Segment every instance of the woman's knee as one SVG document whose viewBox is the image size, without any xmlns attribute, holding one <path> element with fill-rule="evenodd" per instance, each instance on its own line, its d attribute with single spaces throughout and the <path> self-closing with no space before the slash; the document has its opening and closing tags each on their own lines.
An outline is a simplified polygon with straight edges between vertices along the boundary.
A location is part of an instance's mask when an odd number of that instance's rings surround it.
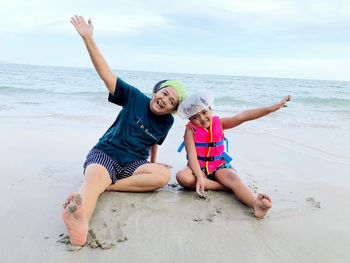
<svg viewBox="0 0 350 263">
<path fill-rule="evenodd" d="M 143 165 L 136 169 L 133 175 L 145 174 L 150 175 L 148 182 L 149 183 L 155 188 L 160 188 L 167 184 L 169 181 L 171 177 L 171 173 L 169 169 L 165 166 L 160 164 L 153 163 L 150 163 Z"/>
<path fill-rule="evenodd" d="M 162 165 L 159 166 L 161 167 L 157 167 L 157 171 L 156 175 L 157 179 L 157 185 L 159 188 L 162 187 L 168 183 L 171 177 L 171 173 L 169 169 Z"/>
<path fill-rule="evenodd" d="M 105 167 L 102 166 L 98 164 L 91 164 L 87 166 L 84 173 L 84 183 L 87 184 L 109 184 L 111 183 L 111 179 L 108 172 Z"/>
</svg>

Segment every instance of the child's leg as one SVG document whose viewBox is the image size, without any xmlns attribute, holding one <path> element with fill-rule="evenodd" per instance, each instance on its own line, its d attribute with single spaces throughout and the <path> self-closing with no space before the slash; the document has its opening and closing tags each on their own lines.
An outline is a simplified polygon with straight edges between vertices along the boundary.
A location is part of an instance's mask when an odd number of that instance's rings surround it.
<svg viewBox="0 0 350 263">
<path fill-rule="evenodd" d="M 251 189 L 244 184 L 236 173 L 232 169 L 226 168 L 218 170 L 215 174 L 215 179 L 227 188 L 231 189 L 239 200 L 248 206 L 254 209 L 254 213 L 257 218 L 263 218 L 267 212 L 272 206 L 270 197 L 266 195 L 262 194 L 254 195 Z"/>
<path fill-rule="evenodd" d="M 87 236 L 90 220 L 95 209 L 97 200 L 100 194 L 104 192 L 107 187 L 111 184 L 111 179 L 106 169 L 102 166 L 98 164 L 91 164 L 86 167 L 84 180 L 79 193 L 75 193 L 71 194 L 64 205 L 63 218 L 69 234 L 71 244 L 81 246 L 86 243 Z"/>
<path fill-rule="evenodd" d="M 187 166 L 181 170 L 177 172 L 176 177 L 177 180 L 180 185 L 186 188 L 195 190 L 196 188 L 196 178 L 191 169 Z M 211 180 L 205 177 L 205 190 L 224 190 L 225 188 L 219 182 Z"/>
</svg>

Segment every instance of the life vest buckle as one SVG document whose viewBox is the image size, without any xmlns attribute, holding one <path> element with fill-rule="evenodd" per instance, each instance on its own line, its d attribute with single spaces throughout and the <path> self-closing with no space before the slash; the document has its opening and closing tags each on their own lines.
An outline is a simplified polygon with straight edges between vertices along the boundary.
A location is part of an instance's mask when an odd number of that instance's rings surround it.
<svg viewBox="0 0 350 263">
<path fill-rule="evenodd" d="M 208 143 L 208 146 L 211 147 L 216 147 L 217 145 L 217 143 L 215 142 L 212 142 Z"/>
</svg>

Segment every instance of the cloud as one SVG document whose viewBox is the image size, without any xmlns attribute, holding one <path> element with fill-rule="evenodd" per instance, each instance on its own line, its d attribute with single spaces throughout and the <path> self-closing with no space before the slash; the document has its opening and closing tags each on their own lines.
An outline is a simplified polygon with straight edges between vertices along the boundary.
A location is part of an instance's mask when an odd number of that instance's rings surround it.
<svg viewBox="0 0 350 263">
<path fill-rule="evenodd" d="M 94 28 L 96 28 L 100 34 L 111 35 L 116 36 L 122 34 L 137 34 L 143 30 L 141 29 L 146 29 L 150 27 L 154 28 L 157 27 L 164 27 L 168 23 L 167 19 L 155 13 L 153 14 L 148 13 L 130 14 L 108 14 L 97 15 L 91 20 L 96 21 Z"/>
<path fill-rule="evenodd" d="M 249 33 L 255 33 L 259 34 L 281 32 L 286 31 L 291 28 L 297 28 L 302 25 L 329 25 L 339 23 L 349 22 L 350 4 L 346 1 L 328 1 L 324 0 L 307 2 L 299 0 L 294 1 L 268 0 L 209 0 L 205 1 L 187 0 L 178 0 L 176 5 L 172 5 L 165 1 L 156 0 L 140 1 L 131 0 L 127 1 L 123 0 L 109 1 L 104 0 L 98 1 L 89 1 L 77 0 L 73 1 L 67 0 L 56 1 L 34 0 L 29 1 L 9 0 L 0 0 L 1 10 L 0 31 L 23 32 L 40 31 L 45 30 L 68 32 L 70 26 L 67 22 L 71 16 L 77 13 L 86 17 L 92 17 L 99 31 L 104 34 L 116 35 L 125 34 L 136 34 L 148 27 L 171 28 L 182 22 L 172 18 L 181 17 L 196 17 L 200 16 L 210 21 L 224 21 L 227 27 Z"/>
<path fill-rule="evenodd" d="M 325 0 L 315 1 L 307 1 L 295 0 L 297 1 L 266 0 L 262 1 L 258 0 L 252 0 L 248 1 L 242 0 L 217 0 L 213 1 L 207 1 L 206 4 L 198 8 L 197 11 L 220 20 L 225 20 L 234 27 L 243 31 L 248 32 L 261 34 L 287 31 L 294 28 L 299 28 L 302 26 L 318 26 L 320 27 L 326 25 L 329 29 L 332 25 L 341 23 L 350 23 L 350 18 L 349 14 L 350 10 L 350 5 L 348 1 L 329 1 Z"/>
<path fill-rule="evenodd" d="M 326 1 L 278 0 L 202 0 L 177 0 L 175 4 L 160 0 L 101 0 L 97 1 L 75 0 L 33 0 L 29 1 L 11 0 L 0 0 L 0 39 L 3 54 L 1 59 L 23 63 L 44 63 L 70 65 L 76 63 L 68 58 L 72 55 L 78 62 L 80 54 L 75 51 L 70 55 L 57 57 L 52 50 L 61 50 L 68 54 L 72 50 L 82 48 L 77 44 L 76 34 L 69 20 L 73 14 L 83 15 L 86 19 L 92 18 L 97 42 L 102 51 L 107 50 L 106 59 L 122 52 L 125 56 L 123 68 L 150 70 L 158 70 L 195 72 L 252 75 L 270 75 L 274 73 L 285 76 L 303 76 L 309 74 L 314 79 L 318 71 L 323 73 L 317 76 L 328 78 L 339 78 L 339 74 L 348 75 L 343 69 L 347 67 L 345 62 L 350 53 L 350 37 L 347 33 L 350 22 L 350 2 L 345 0 Z M 39 59 L 33 50 L 46 55 Z M 145 64 L 148 58 L 152 61 L 150 68 Z M 84 63 L 89 63 L 88 57 L 84 57 Z M 19 50 L 26 51 L 19 54 Z"/>
<path fill-rule="evenodd" d="M 117 55 L 107 54 L 107 57 L 114 59 L 110 61 L 112 67 L 116 69 L 127 69 L 168 72 L 210 74 L 244 76 L 276 77 L 285 78 L 319 79 L 334 80 L 350 80 L 347 73 L 349 61 L 346 59 L 328 59 L 316 58 L 312 59 L 296 58 L 248 58 L 236 57 L 202 56 L 188 55 L 184 56 L 180 55 L 176 56 L 177 57 L 164 54 L 162 55 L 153 53 L 137 52 L 137 51 L 132 54 L 121 54 Z M 112 63 L 118 61 L 117 65 Z M 158 67 L 163 64 L 162 68 Z"/>
<path fill-rule="evenodd" d="M 132 2 L 125 1 L 122 6 L 118 6 L 118 1 L 114 2 L 110 1 L 87 3 L 81 0 L 70 1 L 66 0 L 58 1 L 33 0 L 29 1 L 7 0 L 0 0 L 1 9 L 0 10 L 0 31 L 13 33 L 20 32 L 26 33 L 37 32 L 66 32 L 71 31 L 71 26 L 69 22 L 70 17 L 76 14 L 85 16 L 86 19 L 92 17 L 96 23 L 96 27 L 101 34 L 109 34 L 114 35 L 130 33 L 135 34 L 143 28 L 152 27 L 163 26 L 167 24 L 167 20 L 148 6 L 144 5 L 138 5 L 135 7 Z"/>
</svg>

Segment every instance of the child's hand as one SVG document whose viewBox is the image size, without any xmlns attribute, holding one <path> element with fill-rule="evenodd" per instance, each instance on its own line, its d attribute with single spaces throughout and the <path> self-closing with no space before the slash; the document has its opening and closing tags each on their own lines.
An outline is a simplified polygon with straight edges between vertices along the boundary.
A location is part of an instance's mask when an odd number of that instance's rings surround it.
<svg viewBox="0 0 350 263">
<path fill-rule="evenodd" d="M 291 100 L 291 96 L 289 95 L 288 95 L 284 97 L 283 98 L 280 102 L 276 104 L 276 110 L 277 110 L 283 107 L 287 107 L 287 102 Z"/>
<path fill-rule="evenodd" d="M 202 197 L 204 194 L 205 182 L 203 177 L 202 176 L 198 176 L 200 177 L 197 177 L 196 187 L 196 191 L 198 195 Z"/>
</svg>

